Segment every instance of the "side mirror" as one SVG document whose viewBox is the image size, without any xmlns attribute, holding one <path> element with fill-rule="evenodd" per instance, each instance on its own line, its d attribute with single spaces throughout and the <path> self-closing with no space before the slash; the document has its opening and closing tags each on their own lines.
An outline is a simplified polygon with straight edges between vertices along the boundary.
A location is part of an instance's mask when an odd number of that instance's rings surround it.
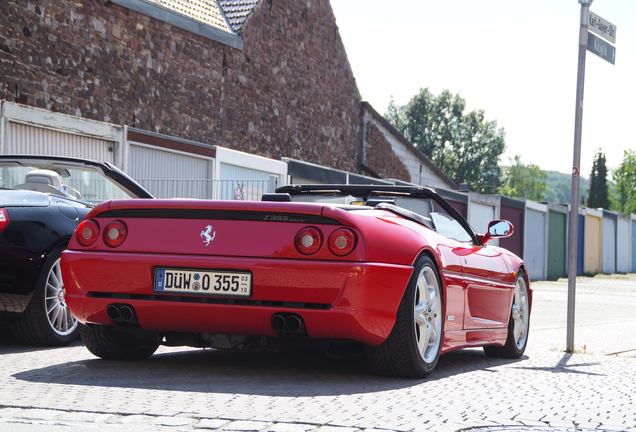
<svg viewBox="0 0 636 432">
<path fill-rule="evenodd" d="M 488 230 L 487 234 L 482 235 L 478 235 L 481 243 L 485 245 L 490 239 L 495 238 L 503 238 L 508 237 L 512 235 L 514 231 L 514 227 L 509 221 L 503 220 L 498 220 L 494 221 L 491 221 L 488 226 Z"/>
</svg>

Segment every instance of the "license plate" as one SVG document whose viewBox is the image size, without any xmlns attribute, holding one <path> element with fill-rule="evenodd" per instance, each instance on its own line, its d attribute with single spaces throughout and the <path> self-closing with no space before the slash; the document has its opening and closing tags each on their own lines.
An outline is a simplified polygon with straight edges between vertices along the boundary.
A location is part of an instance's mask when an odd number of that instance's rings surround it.
<svg viewBox="0 0 636 432">
<path fill-rule="evenodd" d="M 166 269 L 165 268 L 155 269 L 154 292 L 159 293 L 182 294 L 240 297 L 251 297 L 252 275 L 248 272 L 243 272 L 219 270 Z"/>
</svg>

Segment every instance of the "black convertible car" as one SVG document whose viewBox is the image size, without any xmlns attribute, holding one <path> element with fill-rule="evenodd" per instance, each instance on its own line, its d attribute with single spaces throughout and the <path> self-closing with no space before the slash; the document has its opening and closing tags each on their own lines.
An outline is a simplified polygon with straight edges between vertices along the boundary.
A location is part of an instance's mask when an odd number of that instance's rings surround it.
<svg viewBox="0 0 636 432">
<path fill-rule="evenodd" d="M 0 323 L 9 323 L 12 333 L 24 343 L 39 345 L 56 346 L 67 344 L 78 336 L 78 324 L 69 311 L 65 301 L 65 291 L 60 269 L 60 257 L 78 224 L 95 205 L 108 199 L 137 198 L 153 198 L 150 193 L 125 174 L 110 164 L 80 159 L 49 156 L 0 155 Z"/>
</svg>

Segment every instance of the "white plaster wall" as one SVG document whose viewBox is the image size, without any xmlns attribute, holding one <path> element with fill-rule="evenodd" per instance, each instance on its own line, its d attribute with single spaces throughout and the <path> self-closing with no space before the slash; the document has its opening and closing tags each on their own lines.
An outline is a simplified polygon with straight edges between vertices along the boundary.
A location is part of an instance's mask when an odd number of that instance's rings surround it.
<svg viewBox="0 0 636 432">
<path fill-rule="evenodd" d="M 408 170 L 411 178 L 411 183 L 434 188 L 441 187 L 439 188 L 454 189 L 446 182 L 421 161 L 416 155 L 386 128 L 378 122 L 367 112 L 364 113 L 364 123 L 372 122 L 379 129 L 391 145 L 394 152 L 399 158 Z"/>
</svg>

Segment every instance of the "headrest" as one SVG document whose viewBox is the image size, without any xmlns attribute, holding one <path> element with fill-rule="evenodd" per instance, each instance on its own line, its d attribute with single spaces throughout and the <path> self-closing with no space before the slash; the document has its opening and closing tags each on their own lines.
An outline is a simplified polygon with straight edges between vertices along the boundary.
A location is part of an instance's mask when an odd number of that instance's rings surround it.
<svg viewBox="0 0 636 432">
<path fill-rule="evenodd" d="M 58 186 L 62 186 L 62 182 L 60 177 L 58 173 L 54 171 L 50 170 L 39 169 L 37 170 L 33 170 L 26 174 L 25 179 L 25 183 L 34 183 L 50 185 L 58 189 Z"/>
</svg>

